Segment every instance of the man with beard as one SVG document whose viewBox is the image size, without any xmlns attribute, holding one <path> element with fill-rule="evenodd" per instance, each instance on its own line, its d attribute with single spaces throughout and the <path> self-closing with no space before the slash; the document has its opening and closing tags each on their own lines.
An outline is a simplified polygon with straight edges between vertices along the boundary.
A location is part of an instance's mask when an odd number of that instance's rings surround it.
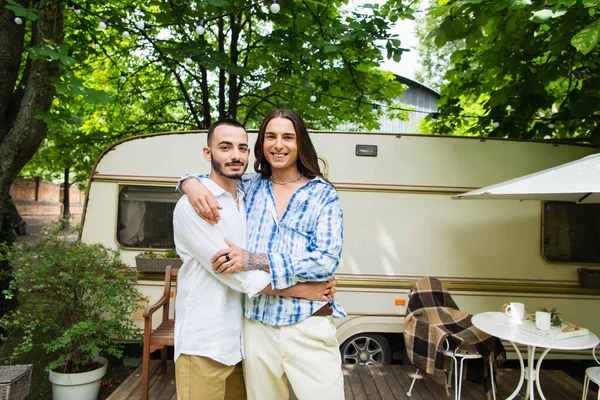
<svg viewBox="0 0 600 400">
<path fill-rule="evenodd" d="M 301 116 L 291 110 L 283 109 L 270 112 L 262 122 L 254 149 L 256 160 L 254 166 L 258 174 L 248 174 L 241 179 L 248 206 L 248 247 L 231 245 L 213 255 L 213 269 L 220 275 L 231 276 L 247 271 L 269 271 L 273 288 L 282 290 L 300 282 L 326 281 L 331 278 L 338 266 L 342 251 L 343 237 L 343 217 L 336 189 L 322 177 L 317 155 Z M 252 400 L 272 400 L 288 398 L 288 381 L 299 400 L 329 399 L 342 400 L 344 396 L 341 360 L 333 318 L 344 317 L 345 313 L 341 305 L 334 301 L 313 301 L 266 293 L 245 300 L 244 336 L 246 353 L 244 368 L 248 398 Z M 197 175 L 185 175 L 180 182 L 194 209 L 202 216 L 214 222 L 223 223 L 223 211 L 218 210 L 220 202 L 196 179 Z"/>
<path fill-rule="evenodd" d="M 247 167 L 249 153 L 247 133 L 241 124 L 234 120 L 225 120 L 212 125 L 208 130 L 207 146 L 203 150 L 206 160 L 211 163 L 211 174 L 201 181 L 212 193 L 222 206 L 220 223 L 214 226 L 198 216 L 184 194 L 175 207 L 173 220 L 176 249 L 183 261 L 178 277 L 178 291 L 176 299 L 175 346 L 175 364 L 178 399 L 200 399 L 204 400 L 245 399 L 246 395 L 240 362 L 243 357 L 242 332 L 243 317 L 242 292 L 253 298 L 257 293 L 274 294 L 326 301 L 330 300 L 335 291 L 334 282 L 298 284 L 283 290 L 271 290 L 271 276 L 265 271 L 249 271 L 233 274 L 215 274 L 209 258 L 218 251 L 236 245 L 246 247 L 246 215 L 243 193 L 237 189 L 237 183 Z"/>
</svg>

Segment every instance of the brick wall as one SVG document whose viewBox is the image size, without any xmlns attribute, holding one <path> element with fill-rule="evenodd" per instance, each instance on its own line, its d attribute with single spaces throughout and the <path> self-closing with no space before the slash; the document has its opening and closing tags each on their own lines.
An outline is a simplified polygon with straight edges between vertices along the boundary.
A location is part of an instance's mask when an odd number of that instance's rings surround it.
<svg viewBox="0 0 600 400">
<path fill-rule="evenodd" d="M 62 184 L 43 182 L 39 179 L 27 179 L 17 178 L 13 183 L 10 190 L 10 194 L 19 213 L 28 225 L 36 225 L 43 224 L 57 220 L 63 214 L 63 191 Z M 79 222 L 81 218 L 85 196 L 78 188 L 72 186 L 69 191 L 70 199 L 70 211 L 72 220 Z"/>
</svg>

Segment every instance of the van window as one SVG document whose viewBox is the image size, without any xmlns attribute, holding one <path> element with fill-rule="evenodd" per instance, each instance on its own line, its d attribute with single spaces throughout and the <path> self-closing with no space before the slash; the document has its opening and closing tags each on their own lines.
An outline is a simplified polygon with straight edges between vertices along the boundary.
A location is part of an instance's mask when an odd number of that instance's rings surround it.
<svg viewBox="0 0 600 400">
<path fill-rule="evenodd" d="M 546 202 L 544 209 L 544 222 L 543 231 L 544 243 L 543 250 L 546 260 L 560 262 L 591 263 L 600 263 L 600 204 L 581 204 L 558 202 Z"/>
<path fill-rule="evenodd" d="M 173 233 L 173 213 L 175 206 L 181 195 L 171 187 L 131 186 L 122 186 L 119 194 L 117 240 L 123 247 L 169 249 L 175 248 Z"/>
</svg>

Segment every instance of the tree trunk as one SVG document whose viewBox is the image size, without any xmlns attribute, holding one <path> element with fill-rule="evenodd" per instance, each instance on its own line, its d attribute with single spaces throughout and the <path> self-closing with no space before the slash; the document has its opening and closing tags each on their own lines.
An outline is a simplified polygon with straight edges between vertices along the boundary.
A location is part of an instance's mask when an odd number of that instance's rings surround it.
<svg viewBox="0 0 600 400">
<path fill-rule="evenodd" d="M 64 172 L 63 193 L 63 218 L 66 224 L 68 224 L 70 220 L 70 189 L 69 176 L 70 168 L 66 167 Z"/>
<path fill-rule="evenodd" d="M 203 115 L 203 124 L 202 128 L 207 129 L 212 125 L 212 121 L 210 111 L 211 111 L 210 100 L 210 95 L 208 87 L 208 74 L 206 68 L 201 67 L 201 72 L 202 76 L 201 83 L 201 87 L 203 103 L 202 105 Z"/>
<path fill-rule="evenodd" d="M 231 15 L 230 19 L 231 33 L 230 56 L 230 62 L 233 67 L 238 65 L 239 52 L 238 45 L 239 38 L 241 31 L 241 13 L 239 16 L 239 20 L 236 20 L 236 15 Z M 229 80 L 229 101 L 228 114 L 229 118 L 237 119 L 237 105 L 239 98 L 239 89 L 238 76 L 233 73 L 230 73 Z"/>
<path fill-rule="evenodd" d="M 226 77 L 226 73 L 225 69 L 222 65 L 219 69 L 218 99 L 218 112 L 219 116 L 218 119 L 222 120 L 226 118 L 225 110 L 226 102 L 225 95 Z M 223 17 L 218 18 L 218 49 L 221 54 L 225 54 L 225 41 L 224 24 Z"/>
<path fill-rule="evenodd" d="M 3 82 L 0 86 L 0 144 L 0 214 L 0 223 L 5 224 L 4 214 L 9 196 L 10 186 L 20 171 L 36 152 L 46 135 L 46 124 L 41 120 L 35 118 L 37 111 L 48 112 L 56 92 L 49 79 L 59 74 L 59 65 L 55 62 L 50 63 L 44 60 L 28 58 L 24 69 L 23 76 L 18 85 L 16 81 L 24 45 L 22 37 L 13 33 L 20 29 L 16 24 L 2 23 L 0 29 L 0 70 L 1 78 L 11 78 L 13 82 Z M 39 18 L 31 24 L 31 46 L 45 46 L 49 42 L 62 44 L 64 36 L 64 3 L 41 2 Z M 1 15 L 5 18 L 4 12 L 8 10 L 3 10 Z M 5 88 L 12 87 L 10 91 Z M 16 73 L 13 72 L 16 65 Z"/>
</svg>

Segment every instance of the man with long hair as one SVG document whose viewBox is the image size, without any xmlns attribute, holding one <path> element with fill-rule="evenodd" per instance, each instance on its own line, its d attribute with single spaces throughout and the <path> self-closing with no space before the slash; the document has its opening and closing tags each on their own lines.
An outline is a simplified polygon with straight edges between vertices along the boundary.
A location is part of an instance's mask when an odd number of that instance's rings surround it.
<svg viewBox="0 0 600 400">
<path fill-rule="evenodd" d="M 332 185 L 323 178 L 319 167 L 317 155 L 302 118 L 292 110 L 282 109 L 269 113 L 261 124 L 255 149 L 255 169 L 258 174 L 245 175 L 240 179 L 247 201 L 248 249 L 233 245 L 216 253 L 212 258 L 214 271 L 225 275 L 242 271 L 264 271 L 270 273 L 272 289 L 284 289 L 299 282 L 326 281 L 332 277 L 338 266 L 343 244 L 343 217 L 337 193 Z M 244 367 L 247 392 L 250 400 L 272 400 L 288 398 L 288 379 L 299 400 L 313 400 L 317 398 L 344 399 L 340 352 L 332 317 L 345 317 L 344 309 L 334 301 L 314 301 L 275 295 L 258 295 L 245 301 L 244 338 L 246 356 Z M 182 186 L 195 210 L 204 217 L 217 223 L 219 219 L 219 206 L 214 198 L 192 174 L 182 177 Z"/>
<path fill-rule="evenodd" d="M 201 181 L 222 205 L 221 222 L 213 226 L 196 214 L 187 196 L 183 196 L 176 205 L 173 219 L 176 250 L 184 262 L 178 276 L 178 291 L 176 299 L 175 346 L 175 364 L 178 399 L 183 400 L 195 399 L 200 400 L 246 399 L 245 386 L 240 362 L 244 353 L 242 345 L 243 303 L 242 292 L 252 298 L 259 293 L 327 301 L 335 291 L 330 282 L 316 282 L 298 283 L 279 290 L 271 289 L 271 276 L 262 270 L 246 271 L 234 274 L 214 274 L 210 258 L 218 251 L 236 243 L 244 248 L 247 238 L 244 194 L 237 188 L 238 180 L 246 170 L 249 156 L 248 137 L 244 127 L 236 120 L 225 120 L 214 124 L 208 129 L 207 145 L 203 150 L 206 160 L 211 163 L 211 173 Z M 227 267 L 229 256 L 222 256 L 223 267 Z"/>
</svg>

